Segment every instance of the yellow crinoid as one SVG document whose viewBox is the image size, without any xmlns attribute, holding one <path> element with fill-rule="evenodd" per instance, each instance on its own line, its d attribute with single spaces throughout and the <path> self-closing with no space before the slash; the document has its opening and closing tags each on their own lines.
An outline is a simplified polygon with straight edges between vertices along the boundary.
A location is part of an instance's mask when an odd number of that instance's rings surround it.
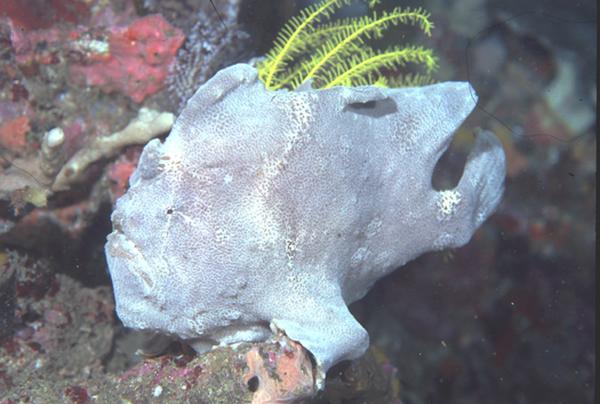
<svg viewBox="0 0 600 404">
<path fill-rule="evenodd" d="M 269 90 L 274 90 L 282 88 L 294 89 L 310 79 L 314 88 L 327 88 L 339 85 L 349 86 L 366 85 L 375 85 L 389 87 L 422 85 L 431 82 L 431 74 L 437 66 L 437 60 L 432 50 L 421 46 L 396 46 L 383 50 L 371 48 L 368 41 L 381 38 L 390 27 L 407 24 L 418 27 L 425 35 L 430 36 L 433 26 L 428 13 L 421 9 L 399 8 L 379 13 L 374 11 L 367 16 L 330 20 L 333 13 L 343 6 L 350 4 L 353 0 L 325 0 L 301 10 L 299 15 L 290 19 L 277 36 L 274 46 L 258 64 L 259 76 Z M 406 65 L 412 63 L 423 68 L 425 73 L 412 73 L 390 77 L 388 73 Z M 378 4 L 380 0 L 366 0 L 371 10 Z"/>
</svg>

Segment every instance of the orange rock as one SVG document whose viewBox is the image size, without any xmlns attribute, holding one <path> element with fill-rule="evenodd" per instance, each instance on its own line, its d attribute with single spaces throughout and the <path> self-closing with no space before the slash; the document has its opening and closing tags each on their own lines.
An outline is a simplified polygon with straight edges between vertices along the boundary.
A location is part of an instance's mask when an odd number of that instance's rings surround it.
<svg viewBox="0 0 600 404">
<path fill-rule="evenodd" d="M 248 371 L 244 376 L 243 381 L 254 393 L 252 404 L 270 404 L 295 402 L 312 397 L 316 394 L 315 378 L 311 361 L 307 352 L 301 345 L 282 336 L 279 341 L 280 349 L 265 352 L 257 346 L 251 349 L 246 356 Z"/>
<path fill-rule="evenodd" d="M 136 167 L 138 161 L 118 161 L 110 165 L 107 171 L 107 176 L 111 182 L 110 187 L 113 195 L 113 199 L 117 200 L 116 199 L 122 196 L 127 188 L 129 179 Z"/>
<path fill-rule="evenodd" d="M 29 118 L 26 116 L 21 116 L 0 124 L 0 146 L 8 149 L 12 151 L 22 151 L 27 145 L 26 135 L 30 130 Z"/>
</svg>

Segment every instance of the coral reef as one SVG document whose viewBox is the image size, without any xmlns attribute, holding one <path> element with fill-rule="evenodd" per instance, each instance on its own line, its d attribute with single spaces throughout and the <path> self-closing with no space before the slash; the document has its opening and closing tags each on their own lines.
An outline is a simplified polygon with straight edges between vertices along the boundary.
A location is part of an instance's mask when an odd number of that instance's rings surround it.
<svg viewBox="0 0 600 404">
<path fill-rule="evenodd" d="M 170 67 L 177 51 L 183 43 L 184 37 L 180 30 L 172 26 L 159 15 L 152 15 L 135 19 L 125 26 L 116 25 L 109 27 L 78 27 L 68 30 L 54 27 L 30 32 L 22 32 L 11 24 L 11 40 L 17 63 L 22 65 L 41 64 L 56 64 L 61 56 L 72 60 L 69 68 L 73 80 L 78 80 L 90 86 L 97 86 L 106 92 L 119 91 L 138 103 L 162 89 Z"/>
<path fill-rule="evenodd" d="M 46 177 L 53 178 L 58 172 L 64 163 L 65 156 L 64 153 L 63 146 L 65 139 L 64 131 L 60 128 L 53 128 L 45 134 L 42 141 L 40 157 L 40 168 Z"/>
<path fill-rule="evenodd" d="M 46 206 L 47 199 L 53 192 L 68 190 L 74 184 L 86 178 L 88 166 L 101 159 L 115 156 L 126 146 L 144 144 L 151 139 L 168 131 L 172 126 L 174 119 L 174 115 L 167 112 L 161 112 L 145 108 L 140 108 L 138 116 L 123 129 L 107 136 L 96 137 L 80 149 L 64 164 L 65 153 L 63 149 L 65 140 L 64 130 L 55 127 L 44 135 L 39 153 L 25 158 L 16 159 L 12 162 L 12 166 L 3 173 L 3 186 L 0 190 L 0 198 L 12 198 L 14 206 L 19 206 L 25 203 L 32 203 L 39 207 Z"/>
<path fill-rule="evenodd" d="M 96 140 L 121 131 L 136 120 L 140 109 L 178 113 L 197 88 L 221 69 L 237 62 L 257 63 L 285 23 L 313 1 L 299 0 L 5 0 L 0 1 L 0 402 L 249 402 L 267 394 L 284 394 L 284 385 L 302 394 L 310 394 L 305 378 L 288 379 L 276 369 L 296 375 L 307 356 L 291 341 L 277 339 L 217 348 L 199 357 L 180 340 L 128 330 L 115 315 L 103 247 L 111 226 L 109 218 L 115 200 L 127 191 L 130 176 L 137 166 L 142 145 L 128 145 L 88 165 L 64 191 L 51 191 L 52 183 L 65 162 L 89 148 Z M 396 26 L 372 44 L 377 50 L 407 43 L 434 49 L 439 64 L 433 79 L 470 81 L 480 101 L 434 169 L 432 183 L 435 190 L 454 189 L 474 140 L 472 128 L 492 128 L 506 152 L 507 175 L 505 195 L 498 209 L 465 247 L 423 255 L 375 284 L 365 297 L 348 308 L 369 334 L 371 349 L 359 359 L 341 362 L 329 370 L 324 390 L 306 403 L 394 404 L 516 402 L 594 402 L 594 309 L 597 130 L 595 122 L 597 83 L 596 2 L 553 0 L 528 4 L 515 0 L 425 0 L 417 5 L 427 10 L 436 27 L 426 39 L 414 27 Z M 159 61 L 147 52 L 155 40 L 142 34 L 141 46 L 123 44 L 124 34 L 137 25 L 161 36 L 167 26 L 186 37 L 174 58 L 172 41 Z M 114 62 L 168 74 L 161 89 L 153 83 L 118 83 L 131 76 Z M 368 15 L 369 7 L 359 1 L 335 14 L 332 22 Z M 102 85 L 88 85 L 82 68 L 89 67 L 96 74 L 110 65 Z M 380 10 L 391 10 L 399 4 L 394 0 L 368 0 Z M 441 207 L 450 207 L 456 199 L 448 193 Z M 386 79 L 399 73 L 397 69 L 383 70 Z M 110 49 L 111 39 L 124 46 L 116 48 Z"/>
<path fill-rule="evenodd" d="M 49 393 L 37 381 L 46 379 L 53 374 L 60 375 L 61 381 L 57 384 L 66 388 L 68 384 L 78 383 L 102 374 L 102 358 L 110 352 L 113 333 L 113 306 L 110 288 L 105 286 L 95 289 L 86 288 L 69 277 L 58 273 L 48 260 L 35 260 L 11 251 L 3 251 L 2 273 L 13 272 L 15 286 L 12 290 L 13 310 L 4 312 L 14 315 L 8 322 L 11 326 L 2 330 L 14 337 L 2 341 L 0 351 L 0 373 L 3 377 L 0 383 L 0 398 L 17 400 L 40 399 Z M 61 397 L 53 393 L 50 397 Z"/>
<path fill-rule="evenodd" d="M 2 71 L 14 83 L 10 88 L 11 101 L 0 100 L 0 144 L 6 164 L 2 169 L 3 182 L 0 188 L 0 199 L 10 200 L 17 213 L 28 203 L 44 207 L 49 197 L 58 190 L 68 190 L 73 183 L 81 179 L 90 164 L 102 158 L 112 157 L 127 145 L 144 143 L 148 136 L 160 135 L 169 129 L 169 113 L 163 113 L 160 119 L 152 120 L 142 107 L 138 121 L 131 117 L 131 126 L 123 131 L 118 130 L 131 113 L 126 105 L 116 104 L 108 98 L 98 100 L 92 108 L 86 107 L 87 89 L 79 84 L 83 80 L 105 92 L 118 91 L 138 103 L 162 88 L 175 54 L 183 41 L 182 33 L 158 15 L 135 18 L 127 7 L 121 16 L 116 17 L 110 7 L 96 5 L 88 26 L 66 24 L 28 30 L 21 29 L 16 18 L 0 20 L 4 42 L 8 40 L 9 50 L 3 60 Z M 98 136 L 116 131 L 117 137 Z M 58 128 L 57 117 L 67 115 Z M 109 119 L 103 119 L 111 109 Z M 41 70 L 45 74 L 34 74 Z"/>
<path fill-rule="evenodd" d="M 5 0 L 0 5 L 0 14 L 8 16 L 20 29 L 28 30 L 48 28 L 54 25 L 58 22 L 63 23 L 84 23 L 90 16 L 90 4 L 94 2 L 83 0 L 51 0 L 47 1 L 33 0 Z"/>
<path fill-rule="evenodd" d="M 92 52 L 91 63 L 70 66 L 75 77 L 82 76 L 87 85 L 98 86 L 105 91 L 119 91 L 128 96 L 134 101 L 140 103 L 147 97 L 156 93 L 163 87 L 171 63 L 177 51 L 184 41 L 184 36 L 180 30 L 172 26 L 159 15 L 152 15 L 134 20 L 131 24 L 125 27 L 116 27 L 103 34 L 108 37 L 107 41 L 89 40 L 83 45 Z"/>
<path fill-rule="evenodd" d="M 262 344 L 243 344 L 236 347 L 220 347 L 200 357 L 184 350 L 154 358 L 147 358 L 124 372 L 117 374 L 106 374 L 103 370 L 105 359 L 110 354 L 114 329 L 113 325 L 111 292 L 108 287 L 88 288 L 66 276 L 56 273 L 48 260 L 35 260 L 10 252 L 1 252 L 0 257 L 0 295 L 2 332 L 14 335 L 8 340 L 4 334 L 0 347 L 0 398 L 6 402 L 18 401 L 63 400 L 76 403 L 99 402 L 146 401 L 150 400 L 198 402 L 267 403 L 284 401 L 299 402 L 315 395 L 314 370 L 307 352 L 297 343 L 280 334 Z M 353 380 L 362 387 L 355 394 L 349 387 L 330 392 L 333 397 L 353 397 L 373 391 L 374 397 L 395 397 L 392 379 L 377 361 L 366 359 L 370 375 L 359 375 L 349 369 L 340 370 L 338 374 L 353 374 Z M 7 310 L 7 290 L 13 294 L 10 298 L 14 310 Z M 4 318 L 7 313 L 14 314 L 13 318 Z M 10 274 L 8 283 L 5 274 Z"/>
<path fill-rule="evenodd" d="M 138 117 L 122 130 L 107 136 L 97 138 L 81 149 L 73 156 L 69 160 L 61 169 L 58 173 L 52 185 L 52 190 L 56 191 L 68 189 L 71 184 L 80 180 L 83 174 L 90 164 L 103 158 L 111 157 L 115 155 L 126 146 L 147 143 L 150 139 L 169 131 L 174 121 L 174 115 L 170 113 L 141 108 L 138 113 Z"/>
</svg>

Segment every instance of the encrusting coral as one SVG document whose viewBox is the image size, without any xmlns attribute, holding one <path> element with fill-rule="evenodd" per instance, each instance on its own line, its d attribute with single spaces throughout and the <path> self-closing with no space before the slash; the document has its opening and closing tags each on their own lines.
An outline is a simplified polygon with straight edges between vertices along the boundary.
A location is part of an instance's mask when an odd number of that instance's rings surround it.
<svg viewBox="0 0 600 404">
<path fill-rule="evenodd" d="M 108 136 L 99 137 L 93 140 L 87 145 L 76 153 L 61 169 L 58 173 L 52 185 L 52 190 L 56 191 L 68 189 L 70 185 L 80 180 L 86 169 L 94 162 L 100 159 L 114 156 L 125 146 L 137 144 L 143 144 L 155 137 L 168 131 L 172 126 L 174 119 L 174 114 L 167 112 L 162 112 L 146 108 L 141 108 L 136 119 L 131 122 L 122 130 L 114 133 Z"/>
<path fill-rule="evenodd" d="M 45 133 L 42 141 L 41 150 L 40 168 L 47 177 L 51 178 L 57 174 L 64 162 L 65 158 L 65 154 L 62 146 L 63 146 L 65 139 L 64 131 L 60 128 L 54 128 Z"/>
<path fill-rule="evenodd" d="M 0 192 L 0 199 L 4 198 L 14 200 L 13 204 L 18 208 L 26 202 L 31 203 L 38 207 L 46 206 L 47 200 L 53 193 L 70 189 L 72 185 L 82 182 L 86 175 L 88 166 L 99 160 L 115 156 L 126 146 L 144 144 L 153 138 L 169 131 L 175 118 L 172 113 L 158 111 L 146 108 L 141 108 L 137 116 L 123 129 L 109 135 L 95 138 L 74 154 L 69 160 L 65 162 L 64 144 L 65 136 L 61 128 L 53 128 L 45 134 L 42 140 L 41 148 L 37 156 L 15 159 L 12 163 L 12 167 L 3 174 L 3 186 Z"/>
</svg>

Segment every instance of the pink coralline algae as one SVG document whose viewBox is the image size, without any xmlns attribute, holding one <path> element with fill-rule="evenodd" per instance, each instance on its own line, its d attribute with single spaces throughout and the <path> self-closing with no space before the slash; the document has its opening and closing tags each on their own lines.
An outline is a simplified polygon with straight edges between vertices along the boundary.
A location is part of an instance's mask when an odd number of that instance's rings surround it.
<svg viewBox="0 0 600 404">
<path fill-rule="evenodd" d="M 184 35 L 180 30 L 172 26 L 160 15 L 150 15 L 136 20 L 127 27 L 111 27 L 108 31 L 108 49 L 102 49 L 103 42 L 98 41 L 97 57 L 92 58 L 91 63 L 71 66 L 72 73 L 77 77 L 83 78 L 87 85 L 100 87 L 107 92 L 117 91 L 125 94 L 137 103 L 141 102 L 148 96 L 156 93 L 162 88 L 171 64 L 177 51 L 183 43 Z"/>
<path fill-rule="evenodd" d="M 107 176 L 110 182 L 111 197 L 115 200 L 124 194 L 128 186 L 129 178 L 136 167 L 139 158 L 140 152 L 139 150 L 135 150 L 132 157 L 126 154 L 122 156 L 116 161 L 111 164 L 107 169 Z"/>
<path fill-rule="evenodd" d="M 23 115 L 13 119 L 8 120 L 4 122 L 0 122 L 0 147 L 3 147 L 15 152 L 23 151 L 27 144 L 26 136 L 30 129 L 30 122 L 27 116 Z"/>
<path fill-rule="evenodd" d="M 19 29 L 17 25 L 9 22 L 11 46 L 12 46 L 17 64 L 21 66 L 25 65 L 38 64 L 46 65 L 58 63 L 57 53 L 60 48 L 65 46 L 67 37 L 71 36 L 74 37 L 80 35 L 76 30 L 71 33 L 54 27 L 46 29 L 42 29 L 30 31 L 26 31 Z"/>
<path fill-rule="evenodd" d="M 48 0 L 41 2 L 34 0 L 3 0 L 0 3 L 0 15 L 7 16 L 21 29 L 26 31 L 52 27 L 58 22 L 79 23 L 83 23 L 90 15 L 90 1 L 84 0 Z M 43 4 L 43 11 L 39 10 L 41 4 Z"/>
<path fill-rule="evenodd" d="M 100 26 L 67 28 L 66 26 L 60 26 L 26 32 L 9 22 L 11 41 L 17 63 L 21 65 L 41 64 L 46 65 L 59 63 L 62 58 L 70 64 L 69 69 L 74 80 L 89 86 L 96 86 L 107 92 L 121 92 L 138 103 L 162 89 L 177 51 L 182 45 L 185 38 L 182 31 L 172 26 L 159 13 L 135 19 L 129 25 L 113 24 L 106 27 Z"/>
</svg>

